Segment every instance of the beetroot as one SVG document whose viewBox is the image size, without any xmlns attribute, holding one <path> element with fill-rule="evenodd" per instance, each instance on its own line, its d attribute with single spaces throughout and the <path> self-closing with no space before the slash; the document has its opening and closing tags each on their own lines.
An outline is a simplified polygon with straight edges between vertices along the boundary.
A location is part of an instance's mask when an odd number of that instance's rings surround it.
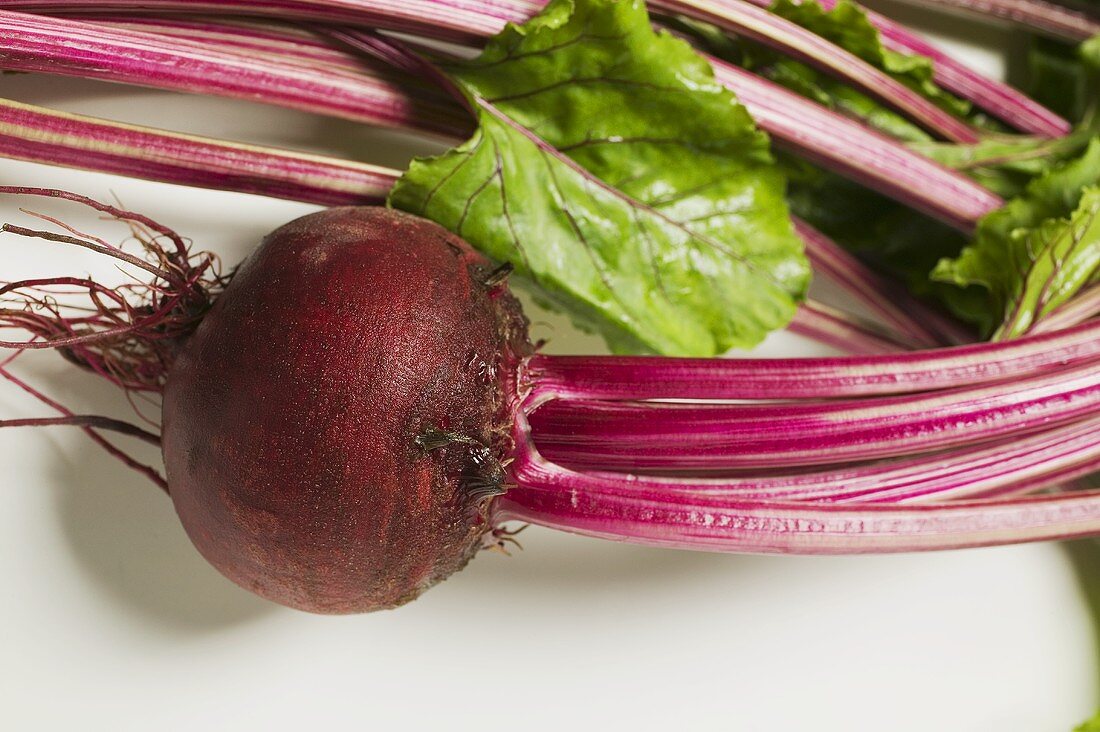
<svg viewBox="0 0 1100 732">
<path fill-rule="evenodd" d="M 493 276 L 493 266 L 464 242 L 433 223 L 388 209 L 347 207 L 310 215 L 276 230 L 242 266 L 170 370 L 164 401 L 163 449 L 172 499 L 189 536 L 206 558 L 233 581 L 271 600 L 306 610 L 337 614 L 399 606 L 467 564 L 491 527 L 485 512 L 488 498 L 501 490 L 514 408 L 512 375 L 518 359 L 530 352 L 519 304 Z"/>
<path fill-rule="evenodd" d="M 26 331 L 30 340 L 0 343 L 16 352 L 0 363 L 0 375 L 38 397 L 61 416 L 0 421 L 0 427 L 74 425 L 169 492 L 186 530 L 204 557 L 236 583 L 275 602 L 318 613 L 360 612 L 401 605 L 462 567 L 482 546 L 502 546 L 510 520 L 645 544 L 722 551 L 805 553 L 856 553 L 936 549 L 1100 535 L 1100 491 L 1043 492 L 1096 472 L 1100 458 L 1100 320 L 1013 341 L 897 355 L 823 359 L 745 360 L 535 355 L 518 303 L 503 284 L 507 273 L 439 226 L 414 216 L 380 208 L 336 208 L 299 219 L 272 233 L 231 278 L 220 276 L 214 255 L 190 252 L 185 239 L 145 217 L 61 191 L 0 187 L 0 192 L 57 197 L 80 202 L 128 223 L 146 250 L 142 259 L 69 227 L 61 234 L 3 225 L 0 231 L 92 249 L 153 276 L 112 289 L 77 276 L 36 279 L 0 285 L 1 310 L 0 327 Z M 32 348 L 57 348 L 70 360 L 135 393 L 163 397 L 161 432 L 95 415 L 74 414 L 6 370 L 11 359 Z M 137 462 L 103 436 L 107 431 L 161 445 L 168 476 Z M 63 304 L 77 289 L 89 299 Z"/>
</svg>

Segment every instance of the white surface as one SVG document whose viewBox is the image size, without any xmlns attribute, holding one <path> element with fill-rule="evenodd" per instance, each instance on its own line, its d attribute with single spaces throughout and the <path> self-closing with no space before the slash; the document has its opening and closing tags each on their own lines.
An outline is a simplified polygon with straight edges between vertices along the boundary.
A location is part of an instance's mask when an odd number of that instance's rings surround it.
<svg viewBox="0 0 1100 732">
<path fill-rule="evenodd" d="M 7 730 L 297 730 L 302 729 L 787 730 L 1064 732 L 1094 710 L 1096 681 L 1090 629 L 1068 566 L 1055 546 L 1029 546 L 927 555 L 854 558 L 766 558 L 709 555 L 635 548 L 533 529 L 523 535 L 526 550 L 510 558 L 489 553 L 419 601 L 396 612 L 345 618 L 312 617 L 266 604 L 223 579 L 192 550 L 165 497 L 70 429 L 0 432 L 0 566 L 7 598 L 0 611 L 0 727 Z M 166 125 L 185 119 L 189 129 L 286 144 L 314 143 L 346 151 L 359 146 L 397 161 L 406 153 L 398 146 L 362 140 L 354 127 L 253 107 L 69 81 L 0 77 L 0 94 L 70 109 Z M 310 207 L 0 161 L 0 183 L 63 187 L 105 199 L 114 192 L 128 207 L 155 217 L 235 262 L 265 232 Z M 118 393 L 46 353 L 26 357 L 19 370 L 77 411 L 128 415 Z M 3 279 L 88 268 L 110 278 L 111 268 L 60 248 L 0 239 Z M 43 409 L 9 386 L 0 386 L 0 416 L 41 416 Z M 560 323 L 539 329 L 554 336 L 557 349 L 587 350 L 593 342 L 574 336 Z M 20 200 L 18 204 L 64 212 L 66 220 L 111 234 L 77 209 Z M 769 343 L 770 351 L 803 352 L 804 346 L 782 336 Z M 2 199 L 0 220 L 12 220 L 17 201 Z"/>
</svg>

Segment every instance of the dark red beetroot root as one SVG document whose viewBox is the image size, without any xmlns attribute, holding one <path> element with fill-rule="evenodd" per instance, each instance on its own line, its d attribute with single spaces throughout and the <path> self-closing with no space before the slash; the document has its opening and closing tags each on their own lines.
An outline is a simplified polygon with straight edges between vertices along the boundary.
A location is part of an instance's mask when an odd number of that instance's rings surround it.
<svg viewBox="0 0 1100 732">
<path fill-rule="evenodd" d="M 493 275 L 492 264 L 461 240 L 431 222 L 384 208 L 336 208 L 301 218 L 272 233 L 240 269 L 172 367 L 165 390 L 163 448 L 170 491 L 183 525 L 200 552 L 233 582 L 274 601 L 305 610 L 328 613 L 360 612 L 399 606 L 464 566 L 482 545 L 490 526 L 485 513 L 504 476 L 499 462 L 509 452 L 516 362 L 531 351 L 519 305 Z"/>
<path fill-rule="evenodd" d="M 1095 472 L 1100 455 L 1096 321 L 1040 337 L 903 356 L 776 361 L 529 356 L 525 321 L 492 264 L 434 223 L 384 209 L 338 208 L 298 220 L 271 234 L 226 287 L 211 254 L 190 252 L 184 239 L 149 219 L 61 191 L 0 187 L 0 191 L 78 201 L 134 226 L 145 261 L 60 224 L 71 236 L 3 225 L 0 231 L 84 247 L 146 271 L 152 282 L 113 289 L 73 276 L 25 280 L 1 286 L 0 328 L 26 331 L 28 339 L 0 343 L 16 353 L 0 361 L 0 375 L 61 415 L 0 421 L 0 427 L 74 425 L 171 493 L 184 526 L 203 555 L 239 585 L 277 602 L 316 612 L 355 612 L 398 606 L 462 567 L 480 547 L 507 539 L 493 524 L 512 520 L 638 543 L 717 551 L 855 553 L 941 549 L 1088 536 L 1100 534 L 1100 491 L 1036 493 Z M 71 360 L 131 391 L 163 395 L 163 434 L 102 416 L 75 414 L 4 369 L 19 353 L 36 348 L 60 348 Z M 163 445 L 168 480 L 103 439 L 105 430 Z M 538 443 L 555 447 L 559 458 L 599 468 L 643 464 L 678 477 L 579 472 L 540 457 Z M 746 457 L 766 474 L 703 479 L 694 472 L 744 468 Z M 786 435 L 783 446 L 761 433 L 761 418 Z M 812 473 L 823 453 L 841 457 Z M 65 304 L 52 295 L 89 297 Z M 685 398 L 698 404 L 646 403 Z"/>
</svg>

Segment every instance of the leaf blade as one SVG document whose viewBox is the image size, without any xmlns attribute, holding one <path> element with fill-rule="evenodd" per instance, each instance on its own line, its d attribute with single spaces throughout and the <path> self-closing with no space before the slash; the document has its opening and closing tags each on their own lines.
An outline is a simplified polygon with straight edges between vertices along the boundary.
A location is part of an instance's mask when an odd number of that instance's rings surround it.
<svg viewBox="0 0 1100 732">
<path fill-rule="evenodd" d="M 1013 200 L 981 221 L 975 240 L 955 259 L 943 259 L 933 272 L 933 279 L 965 287 L 978 285 L 989 292 L 988 307 L 1000 324 L 994 338 L 1009 338 L 1024 334 L 1040 319 L 1071 299 L 1081 290 L 1100 281 L 1100 139 L 1096 139 L 1080 158 L 1052 170 L 1028 185 L 1026 194 Z"/>
<path fill-rule="evenodd" d="M 786 210 L 783 175 L 773 166 L 767 137 L 756 129 L 745 109 L 715 80 L 709 65 L 683 42 L 652 30 L 641 2 L 555 0 L 530 23 L 506 28 L 477 60 L 446 68 L 473 106 L 481 126 L 475 137 L 441 157 L 416 161 L 391 194 L 391 204 L 435 219 L 496 259 L 507 260 L 580 323 L 599 328 L 616 350 L 711 356 L 735 346 L 751 346 L 791 318 L 805 291 L 809 271 Z"/>
</svg>

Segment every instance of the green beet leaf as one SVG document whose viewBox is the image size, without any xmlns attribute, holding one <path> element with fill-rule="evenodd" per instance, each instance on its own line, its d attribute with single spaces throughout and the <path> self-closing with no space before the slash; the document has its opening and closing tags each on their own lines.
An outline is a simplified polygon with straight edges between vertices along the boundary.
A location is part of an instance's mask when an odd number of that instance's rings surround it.
<svg viewBox="0 0 1100 732">
<path fill-rule="evenodd" d="M 751 70 L 775 83 L 849 118 L 858 120 L 878 131 L 902 141 L 929 142 L 933 139 L 919 127 L 879 102 L 849 86 L 845 82 L 822 73 L 809 65 L 784 56 L 764 46 L 730 36 L 714 25 L 684 18 L 665 19 L 666 24 L 691 38 L 711 54 L 730 63 Z"/>
<path fill-rule="evenodd" d="M 1100 283 L 1100 144 L 1100 139 L 1093 142 L 1083 156 L 1052 170 L 1028 185 L 1026 193 L 980 221 L 975 241 L 956 259 L 942 260 L 933 272 L 933 279 L 962 286 L 981 286 L 989 292 L 988 308 L 1000 324 L 994 338 L 1008 338 L 1023 334 L 1036 322 L 1070 300 L 1082 289 Z"/>
<path fill-rule="evenodd" d="M 843 0 L 827 11 L 815 1 L 776 0 L 771 7 L 771 11 L 829 40 L 904 84 L 938 106 L 960 117 L 967 117 L 971 111 L 970 104 L 942 89 L 933 80 L 934 72 L 933 61 L 923 56 L 896 52 L 883 46 L 879 32 L 867 18 L 864 10 L 854 3 Z"/>
<path fill-rule="evenodd" d="M 937 142 L 914 143 L 909 146 L 924 155 L 967 175 L 1004 198 L 1012 198 L 1024 195 L 1029 184 L 1055 167 L 1081 155 L 1095 134 L 1093 130 L 1083 127 L 1068 135 L 1053 139 L 1018 136 L 994 136 L 971 145 L 966 145 Z"/>
<path fill-rule="evenodd" d="M 521 26 L 509 25 L 477 59 L 443 67 L 468 99 L 480 127 L 471 139 L 441 156 L 416 160 L 391 193 L 391 205 L 438 221 L 496 260 L 512 262 L 519 274 L 583 326 L 600 331 L 616 351 L 706 356 L 754 344 L 790 320 L 808 285 L 809 268 L 790 221 L 785 198 L 785 178 L 771 156 L 768 140 L 730 93 L 715 81 L 711 67 L 684 42 L 653 30 L 641 0 L 553 0 L 540 15 Z"/>
<path fill-rule="evenodd" d="M 1094 73 L 1100 72 L 1100 35 L 1097 35 L 1081 44 L 1079 51 L 1080 57 L 1083 63 Z"/>
</svg>

